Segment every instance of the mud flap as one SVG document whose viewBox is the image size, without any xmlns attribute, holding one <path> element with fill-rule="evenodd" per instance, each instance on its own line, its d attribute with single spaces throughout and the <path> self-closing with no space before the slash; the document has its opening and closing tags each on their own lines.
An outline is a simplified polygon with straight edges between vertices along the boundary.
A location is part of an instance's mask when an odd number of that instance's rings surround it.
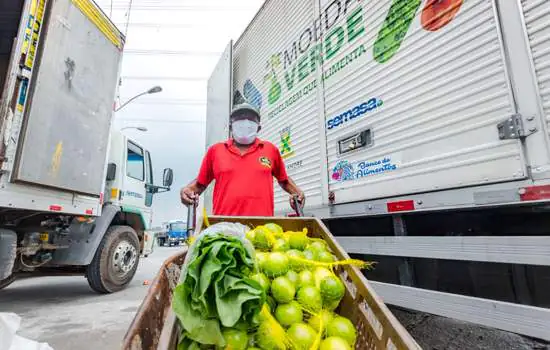
<svg viewBox="0 0 550 350">
<path fill-rule="evenodd" d="M 68 246 L 69 248 L 57 250 L 54 254 L 51 264 L 58 265 L 68 265 L 85 266 L 90 264 L 99 245 L 107 230 L 110 226 L 117 213 L 121 211 L 120 207 L 112 205 L 106 205 L 102 211 L 102 215 L 90 223 L 82 223 L 74 220 L 69 229 L 70 234 L 62 237 L 56 244 Z"/>
</svg>

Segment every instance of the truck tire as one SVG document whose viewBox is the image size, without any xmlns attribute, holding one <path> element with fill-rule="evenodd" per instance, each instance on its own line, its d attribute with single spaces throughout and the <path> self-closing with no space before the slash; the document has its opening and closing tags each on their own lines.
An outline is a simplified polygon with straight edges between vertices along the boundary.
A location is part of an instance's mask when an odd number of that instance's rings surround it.
<svg viewBox="0 0 550 350">
<path fill-rule="evenodd" d="M 127 286 L 134 276 L 139 263 L 140 249 L 140 245 L 138 237 L 135 231 L 130 226 L 111 226 L 105 234 L 97 250 L 91 263 L 87 268 L 86 275 L 89 285 L 95 292 L 107 294 L 121 290 Z"/>
</svg>

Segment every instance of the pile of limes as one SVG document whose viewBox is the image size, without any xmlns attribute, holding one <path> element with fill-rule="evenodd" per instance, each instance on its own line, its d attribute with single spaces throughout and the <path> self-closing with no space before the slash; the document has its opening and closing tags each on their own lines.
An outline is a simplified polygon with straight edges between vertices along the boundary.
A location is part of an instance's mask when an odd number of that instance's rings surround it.
<svg viewBox="0 0 550 350">
<path fill-rule="evenodd" d="M 258 271 L 251 276 L 266 292 L 269 317 L 260 316 L 259 327 L 254 332 L 232 329 L 224 334 L 227 344 L 226 349 L 239 350 L 252 350 L 256 349 L 275 350 L 297 349 L 312 350 L 347 350 L 355 348 L 357 335 L 355 327 L 349 319 L 339 315 L 336 311 L 345 293 L 345 287 L 341 279 L 334 274 L 328 263 L 333 263 L 335 258 L 324 241 L 310 238 L 305 230 L 301 232 L 284 232 L 280 226 L 271 223 L 256 228 L 247 234 L 247 238 L 255 245 Z"/>
</svg>

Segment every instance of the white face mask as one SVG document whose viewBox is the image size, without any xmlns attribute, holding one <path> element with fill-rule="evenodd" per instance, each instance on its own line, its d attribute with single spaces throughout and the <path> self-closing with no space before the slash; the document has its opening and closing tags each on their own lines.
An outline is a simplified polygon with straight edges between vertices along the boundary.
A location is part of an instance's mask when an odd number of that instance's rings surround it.
<svg viewBox="0 0 550 350">
<path fill-rule="evenodd" d="M 244 145 L 248 145 L 253 143 L 257 137 L 259 124 L 256 122 L 249 120 L 245 119 L 243 120 L 237 120 L 232 123 L 232 133 L 233 137 L 237 143 Z"/>
</svg>

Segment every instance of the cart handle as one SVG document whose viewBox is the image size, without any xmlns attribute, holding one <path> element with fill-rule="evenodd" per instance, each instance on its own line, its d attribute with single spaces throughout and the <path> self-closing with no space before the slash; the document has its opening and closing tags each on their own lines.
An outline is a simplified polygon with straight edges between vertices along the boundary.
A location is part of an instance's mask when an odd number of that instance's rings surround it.
<svg viewBox="0 0 550 350">
<path fill-rule="evenodd" d="M 294 209 L 298 217 L 303 217 L 304 215 L 303 209 L 301 205 L 298 200 L 298 196 L 297 195 L 293 195 L 292 199 L 294 204 Z"/>
<path fill-rule="evenodd" d="M 197 204 L 196 202 L 191 205 L 188 206 L 187 221 L 187 237 L 192 237 L 196 228 L 196 216 Z"/>
</svg>

